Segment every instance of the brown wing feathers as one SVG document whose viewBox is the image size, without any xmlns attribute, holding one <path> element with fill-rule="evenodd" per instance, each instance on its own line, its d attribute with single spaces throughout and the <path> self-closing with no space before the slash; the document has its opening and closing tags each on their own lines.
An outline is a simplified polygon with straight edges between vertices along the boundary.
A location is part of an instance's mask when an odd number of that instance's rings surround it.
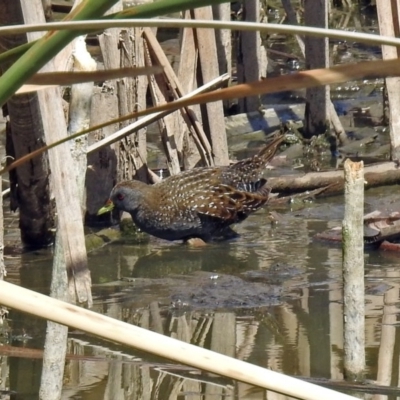
<svg viewBox="0 0 400 400">
<path fill-rule="evenodd" d="M 259 176 L 260 172 L 273 157 L 277 150 L 278 146 L 282 143 L 284 136 L 279 136 L 262 149 L 259 154 L 253 157 L 239 162 L 229 167 L 225 177 L 225 182 L 214 186 L 207 191 L 207 195 L 203 202 L 197 205 L 196 210 L 198 213 L 215 217 L 225 220 L 234 219 L 244 219 L 248 215 L 262 207 L 267 201 L 271 190 L 266 185 L 267 181 Z M 230 183 L 229 171 L 238 171 Z"/>
<path fill-rule="evenodd" d="M 241 213 L 247 216 L 249 214 L 257 210 L 267 202 L 270 191 L 269 188 L 264 187 L 260 189 L 260 191 L 254 193 L 239 191 L 229 186 L 221 185 L 218 187 L 213 189 L 213 196 L 210 196 L 201 206 L 197 207 L 197 212 L 207 215 L 224 219 L 235 219 L 237 214 Z"/>
</svg>

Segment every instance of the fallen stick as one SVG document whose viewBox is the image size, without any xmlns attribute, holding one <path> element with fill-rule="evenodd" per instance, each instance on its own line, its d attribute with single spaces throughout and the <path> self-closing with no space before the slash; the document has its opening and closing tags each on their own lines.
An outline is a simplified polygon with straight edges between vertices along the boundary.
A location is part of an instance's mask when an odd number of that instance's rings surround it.
<svg viewBox="0 0 400 400">
<path fill-rule="evenodd" d="M 343 193 L 344 185 L 343 170 L 333 170 L 335 171 L 318 172 L 314 172 L 301 175 L 289 175 L 278 177 L 272 177 L 268 178 L 268 185 L 272 188 L 274 192 L 285 193 L 290 193 L 316 189 L 327 186 L 331 186 L 325 192 L 325 194 L 336 194 Z M 400 181 L 400 169 L 396 168 L 394 162 L 384 162 L 384 163 L 372 165 L 364 168 L 365 173 L 364 175 L 366 183 L 364 188 L 369 188 L 379 186 L 395 184 Z"/>
<path fill-rule="evenodd" d="M 283 197 L 273 197 L 269 199 L 268 204 L 269 205 L 286 204 L 294 200 L 301 200 L 303 201 L 308 200 L 312 200 L 319 196 L 323 194 L 328 190 L 331 188 L 328 186 L 316 189 L 312 191 L 308 191 L 287 196 Z"/>
<path fill-rule="evenodd" d="M 358 400 L 354 397 L 312 384 L 239 360 L 165 336 L 147 330 L 46 296 L 4 281 L 0 281 L 0 304 L 46 319 L 78 329 L 105 339 L 128 345 L 169 359 L 241 381 L 293 397 L 306 400 Z"/>
</svg>

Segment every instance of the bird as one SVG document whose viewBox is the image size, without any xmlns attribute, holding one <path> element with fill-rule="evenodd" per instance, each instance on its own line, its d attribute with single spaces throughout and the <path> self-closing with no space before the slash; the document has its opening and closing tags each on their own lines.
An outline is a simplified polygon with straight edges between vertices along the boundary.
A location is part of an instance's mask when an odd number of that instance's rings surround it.
<svg viewBox="0 0 400 400">
<path fill-rule="evenodd" d="M 262 177 L 262 173 L 284 139 L 284 135 L 280 135 L 267 144 L 260 152 L 251 158 L 244 159 L 228 166 L 213 166 L 196 168 L 171 176 L 152 185 L 147 184 L 137 180 L 123 181 L 115 185 L 104 207 L 99 210 L 97 216 L 111 211 L 114 207 L 131 215 L 133 221 L 140 230 L 159 238 L 171 241 L 179 240 L 200 239 L 207 242 L 217 239 L 227 239 L 237 236 L 231 225 L 242 221 L 267 203 L 271 189 L 267 185 L 267 180 Z"/>
</svg>

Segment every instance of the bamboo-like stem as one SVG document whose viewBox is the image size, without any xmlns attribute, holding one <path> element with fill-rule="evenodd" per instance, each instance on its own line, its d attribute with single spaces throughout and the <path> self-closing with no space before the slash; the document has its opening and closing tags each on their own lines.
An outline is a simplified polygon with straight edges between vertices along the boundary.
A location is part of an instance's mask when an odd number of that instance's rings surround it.
<svg viewBox="0 0 400 400">
<path fill-rule="evenodd" d="M 308 35 L 318 37 L 328 37 L 334 39 L 342 39 L 378 45 L 382 44 L 396 46 L 400 46 L 400 38 L 359 32 L 353 32 L 337 29 L 328 29 L 286 24 L 271 24 L 243 22 L 232 21 L 230 22 L 207 20 L 186 20 L 171 18 L 160 19 L 154 18 L 148 18 L 134 19 L 128 18 L 126 19 L 120 19 L 106 20 L 102 19 L 86 21 L 66 22 L 55 22 L 43 24 L 27 25 L 16 25 L 0 27 L 0 35 L 7 35 L 37 31 L 58 30 L 78 30 L 85 33 L 109 28 L 126 27 L 136 27 L 197 28 L 226 29 L 245 31 L 258 31 L 268 33 L 275 33 L 295 35 Z M 26 45 L 7 51 L 7 56 L 20 54 L 27 50 L 30 46 Z M 6 53 L 3 53 L 0 58 L 1 63 Z M 218 1 L 219 4 L 224 1 Z"/>
<path fill-rule="evenodd" d="M 134 347 L 172 360 L 235 379 L 284 394 L 295 398 L 307 400 L 357 400 L 354 397 L 331 390 L 254 365 L 202 348 L 143 329 L 103 315 L 69 304 L 0 280 L 0 304 L 43 318 L 67 325 L 94 335 Z"/>
<path fill-rule="evenodd" d="M 124 10 L 118 13 L 106 16 L 105 19 L 126 18 L 149 18 L 182 11 L 192 8 L 227 2 L 227 0 L 162 0 L 155 2 L 147 2 Z M 105 0 L 105 4 L 102 0 L 85 0 L 72 10 L 63 21 L 66 22 L 73 20 L 85 20 L 98 18 L 114 4 L 119 0 Z M 49 51 L 50 47 L 49 42 L 54 43 L 58 40 L 59 50 L 67 44 L 75 37 L 91 32 L 85 29 L 79 30 L 79 33 L 71 30 L 66 31 L 60 36 L 61 31 L 51 35 L 45 35 L 51 39 L 44 43 L 43 52 L 42 56 L 46 57 L 50 55 Z M 24 55 L 27 50 L 35 47 L 37 42 L 31 42 L 31 47 L 20 46 L 12 50 L 12 54 L 8 53 L 3 53 L 0 57 L 1 62 L 10 61 Z M 105 5 L 108 6 L 100 13 L 96 12 Z M 33 67 L 38 67 L 33 62 Z M 33 57 L 33 60 L 39 60 Z"/>
<path fill-rule="evenodd" d="M 142 75 L 151 75 L 161 73 L 163 69 L 161 66 L 153 66 L 155 67 L 143 68 L 124 68 L 91 72 L 60 72 L 40 73 L 36 74 L 25 84 L 17 90 L 16 94 L 28 93 L 56 86 L 64 86 L 82 83 L 85 82 L 104 81 L 114 79 L 118 79 L 126 77 L 136 77 Z"/>
<path fill-rule="evenodd" d="M 35 75 L 27 81 L 28 84 L 37 85 L 70 85 L 96 81 L 102 81 L 116 79 L 120 79 L 126 77 L 134 77 L 142 75 L 151 75 L 164 72 L 162 66 L 153 66 L 151 67 L 121 68 L 108 70 L 61 72 L 57 72 L 39 73 Z"/>
</svg>

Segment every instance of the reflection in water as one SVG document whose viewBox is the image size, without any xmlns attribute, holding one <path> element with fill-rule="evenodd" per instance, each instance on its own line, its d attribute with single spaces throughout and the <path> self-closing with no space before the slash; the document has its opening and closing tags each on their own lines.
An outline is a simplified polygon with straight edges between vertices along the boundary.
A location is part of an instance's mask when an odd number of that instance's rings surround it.
<svg viewBox="0 0 400 400">
<path fill-rule="evenodd" d="M 277 226 L 269 225 L 266 211 L 253 216 L 238 228 L 241 237 L 230 242 L 214 243 L 199 249 L 152 239 L 144 243 L 124 242 L 109 245 L 89 256 L 94 286 L 94 310 L 136 325 L 271 369 L 297 376 L 342 380 L 343 325 L 341 267 L 341 249 L 313 241 L 312 236 L 334 224 L 310 214 L 306 217 L 299 212 L 284 216 Z M 288 398 L 183 366 L 178 366 L 141 352 L 71 331 L 63 399 L 126 399 L 221 398 L 284 399 Z M 366 253 L 366 344 L 368 377 L 383 385 L 397 385 L 399 367 L 394 355 L 400 344 L 396 329 L 399 300 L 398 258 L 374 251 Z M 41 361 L 36 359 L 2 356 L 0 352 L 0 373 L 5 377 L 1 389 L 18 391 L 25 399 L 37 397 Z M 13 312 L 9 344 L 29 348 L 42 348 L 44 323 Z M 48 284 L 50 259 L 41 254 L 24 255 L 24 268 L 19 271 L 19 279 L 25 286 L 42 291 Z M 21 342 L 21 332 L 34 337 Z M 372 398 L 362 394 L 360 398 Z"/>
</svg>

